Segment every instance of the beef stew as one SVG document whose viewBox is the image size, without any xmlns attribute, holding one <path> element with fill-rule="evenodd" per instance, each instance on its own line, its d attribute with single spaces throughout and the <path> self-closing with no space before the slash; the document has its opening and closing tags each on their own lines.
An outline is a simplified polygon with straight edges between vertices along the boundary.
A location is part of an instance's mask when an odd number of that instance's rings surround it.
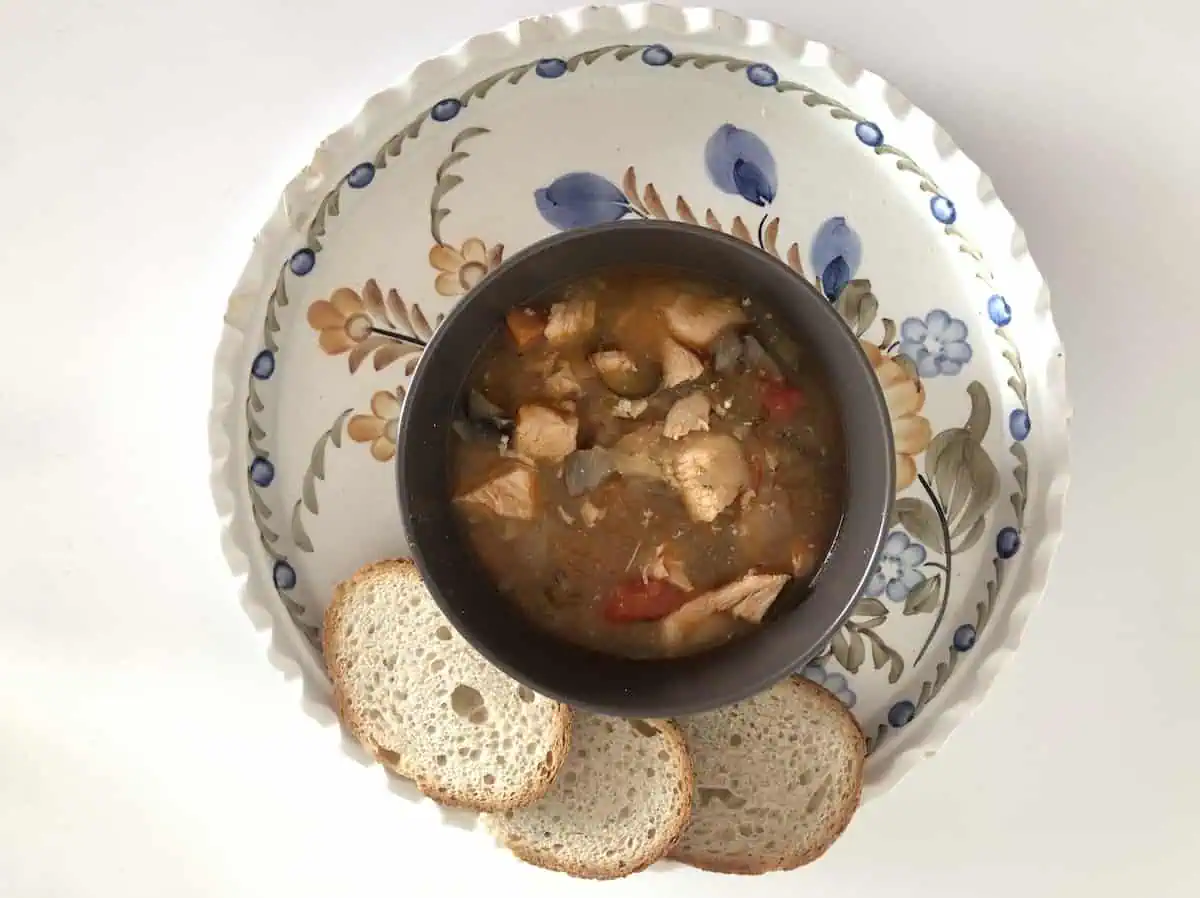
<svg viewBox="0 0 1200 898">
<path fill-rule="evenodd" d="M 707 649 L 758 627 L 788 582 L 812 580 L 835 537 L 843 513 L 845 464 L 839 417 L 822 371 L 803 345 L 772 328 L 769 315 L 757 315 L 752 299 L 731 298 L 719 288 L 659 269 L 612 270 L 571 284 L 547 302 L 511 311 L 475 366 L 453 441 L 454 500 L 471 545 L 499 587 L 529 618 L 563 639 L 607 653 L 638 658 L 678 656 Z"/>
</svg>

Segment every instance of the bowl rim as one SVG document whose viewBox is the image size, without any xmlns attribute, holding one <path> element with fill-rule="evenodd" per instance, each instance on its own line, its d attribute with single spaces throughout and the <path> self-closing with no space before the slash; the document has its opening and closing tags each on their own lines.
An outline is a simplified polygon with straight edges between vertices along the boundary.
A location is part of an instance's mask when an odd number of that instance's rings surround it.
<svg viewBox="0 0 1200 898">
<path fill-rule="evenodd" d="M 503 262 L 463 296 L 438 327 L 423 350 L 402 407 L 394 468 L 400 512 L 412 558 L 435 602 L 461 637 L 490 663 L 520 683 L 547 697 L 593 712 L 621 716 L 670 717 L 699 713 L 734 703 L 766 689 L 791 673 L 797 673 L 824 647 L 849 618 L 883 549 L 895 501 L 894 435 L 882 387 L 856 337 L 829 301 L 806 279 L 777 258 L 736 237 L 698 225 L 660 220 L 624 220 L 556 232 L 529 244 Z M 690 701 L 675 701 L 669 707 L 641 702 L 636 695 L 615 703 L 585 699 L 531 674 L 474 627 L 464 622 L 464 616 L 443 593 L 429 556 L 430 550 L 411 500 L 415 492 L 404 472 L 421 452 L 414 450 L 414 439 L 419 430 L 411 419 L 419 414 L 427 383 L 445 372 L 437 362 L 446 355 L 442 347 L 479 306 L 478 298 L 498 288 L 504 278 L 539 256 L 603 237 L 608 232 L 682 232 L 698 242 L 720 245 L 754 260 L 753 264 L 784 273 L 794 280 L 797 293 L 827 309 L 824 316 L 843 333 L 845 346 L 836 350 L 858 367 L 862 384 L 867 385 L 871 406 L 856 406 L 855 414 L 879 422 L 877 448 L 888 463 L 876 473 L 884 479 L 878 490 L 883 499 L 874 532 L 853 577 L 858 584 L 839 605 L 839 612 L 822 627 L 820 637 L 797 648 L 790 662 L 777 665 L 762 676 L 746 679 L 719 700 L 698 697 Z M 621 664 L 659 664 L 682 660 L 696 662 L 711 652 L 703 652 L 680 659 L 653 659 L 644 662 L 616 657 Z M 478 356 L 474 356 L 463 367 L 456 391 L 460 396 Z M 839 530 L 826 553 L 831 555 L 841 539 L 849 504 L 847 497 Z M 548 279 L 540 292 L 550 291 L 565 279 Z M 845 429 L 847 413 L 839 408 L 839 417 Z M 599 654 L 565 643 L 582 654 Z M 831 385 L 840 396 L 842 389 L 831 377 Z M 521 299 L 515 299 L 506 308 L 518 307 Z M 848 468 L 846 476 L 848 494 L 851 474 Z M 850 360 L 849 346 L 853 346 L 855 359 Z M 461 551 L 470 552 L 470 547 L 460 544 Z M 738 644 L 751 635 L 731 641 Z M 513 607 L 512 615 L 524 617 Z M 503 326 L 500 318 L 493 327 Z"/>
</svg>

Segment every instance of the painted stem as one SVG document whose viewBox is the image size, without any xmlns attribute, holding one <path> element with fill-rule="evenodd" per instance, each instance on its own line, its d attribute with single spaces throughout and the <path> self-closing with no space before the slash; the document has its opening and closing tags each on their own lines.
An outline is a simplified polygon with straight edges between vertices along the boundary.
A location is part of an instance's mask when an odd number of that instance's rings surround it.
<svg viewBox="0 0 1200 898">
<path fill-rule="evenodd" d="M 944 568 L 945 572 L 945 579 L 942 595 L 933 625 L 921 649 L 914 660 L 914 665 L 919 663 L 930 646 L 943 621 L 948 604 L 952 566 L 952 559 L 948 519 L 942 506 L 924 475 L 918 474 L 918 480 L 927 494 L 937 514 L 942 531 L 946 563 Z"/>
<path fill-rule="evenodd" d="M 372 326 L 370 330 L 371 333 L 397 341 L 423 347 L 427 345 L 426 341 L 420 339 L 414 336 L 405 335 L 393 330 L 386 329 Z"/>
<path fill-rule="evenodd" d="M 768 220 L 770 214 L 768 210 L 762 218 L 759 223 L 757 231 L 757 240 L 759 248 L 765 250 L 765 226 Z"/>
</svg>

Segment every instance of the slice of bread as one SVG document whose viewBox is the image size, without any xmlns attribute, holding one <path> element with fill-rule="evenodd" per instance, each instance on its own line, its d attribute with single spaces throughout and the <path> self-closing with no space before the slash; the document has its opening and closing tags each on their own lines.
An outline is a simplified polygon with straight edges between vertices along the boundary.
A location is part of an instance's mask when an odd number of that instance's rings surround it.
<svg viewBox="0 0 1200 898">
<path fill-rule="evenodd" d="M 807 680 L 793 676 L 757 696 L 719 710 L 678 720 L 693 759 L 696 785 L 692 819 L 670 857 L 713 872 L 755 874 L 796 868 L 821 856 L 847 826 L 860 801 L 866 742 L 854 718 L 835 696 Z"/>
<path fill-rule="evenodd" d="M 569 758 L 549 792 L 536 805 L 487 816 L 487 827 L 520 859 L 541 867 L 588 879 L 611 879 L 638 872 L 665 855 L 681 834 L 690 815 L 693 787 L 692 767 L 682 734 L 676 725 L 668 721 L 612 718 L 577 712 L 573 721 Z"/>
<path fill-rule="evenodd" d="M 326 666 L 333 681 L 338 712 L 354 737 L 383 764 L 413 781 L 425 794 L 443 804 L 485 811 L 499 811 L 531 804 L 546 792 L 568 755 L 571 711 L 567 706 L 537 695 L 485 661 L 455 632 L 429 594 L 415 566 L 406 559 L 369 565 L 336 587 L 324 620 L 323 643 Z"/>
</svg>

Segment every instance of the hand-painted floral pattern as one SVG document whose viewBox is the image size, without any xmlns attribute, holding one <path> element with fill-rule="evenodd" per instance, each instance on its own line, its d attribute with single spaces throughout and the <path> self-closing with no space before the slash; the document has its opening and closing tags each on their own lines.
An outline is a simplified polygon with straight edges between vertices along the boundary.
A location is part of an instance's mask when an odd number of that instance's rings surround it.
<svg viewBox="0 0 1200 898">
<path fill-rule="evenodd" d="M 919 306 L 920 291 L 896 283 L 888 261 L 862 274 L 865 246 L 844 212 L 858 216 L 857 225 L 869 226 L 853 202 L 845 208 L 815 208 L 809 197 L 791 198 L 797 205 L 807 202 L 807 211 L 782 207 L 776 158 L 763 138 L 729 122 L 712 129 L 725 115 L 702 125 L 703 165 L 669 165 L 660 173 L 676 190 L 690 184 L 694 207 L 681 194 L 660 192 L 651 181 L 639 188 L 631 161 L 646 162 L 630 148 L 609 171 L 542 171 L 533 207 L 558 230 L 636 217 L 678 220 L 727 232 L 774 255 L 811 280 L 860 338 L 883 390 L 895 436 L 898 514 L 865 594 L 820 661 L 802 672 L 851 703 L 894 709 L 868 742 L 877 749 L 888 727 L 902 727 L 940 692 L 959 655 L 982 634 L 1000 587 L 1006 561 L 1020 551 L 1030 454 L 1022 441 L 1029 438 L 1028 384 L 1022 369 L 1018 345 L 1003 331 L 1024 307 L 997 294 L 981 258 L 957 227 L 953 203 L 912 159 L 884 141 L 883 130 L 832 98 L 781 77 L 770 65 L 731 57 L 675 52 L 663 45 L 610 45 L 568 56 L 530 59 L 423 110 L 342 180 L 347 190 L 363 192 L 400 157 L 401 146 L 455 119 L 431 183 L 428 255 L 433 271 L 404 289 L 433 311 L 427 316 L 393 289 L 381 291 L 374 280 L 313 297 L 338 260 L 321 241 L 355 205 L 339 207 L 339 187 L 323 199 L 300 246 L 288 246 L 264 317 L 264 341 L 249 370 L 246 410 L 252 463 L 245 469 L 264 549 L 274 560 L 279 598 L 315 645 L 316 630 L 303 603 L 293 600 L 297 574 L 270 504 L 287 493 L 271 459 L 277 450 L 259 422 L 268 423 L 263 406 L 278 400 L 278 388 L 262 387 L 285 358 L 276 337 L 291 298 L 307 302 L 309 322 L 325 355 L 346 355 L 351 373 L 373 360 L 376 371 L 406 355 L 411 375 L 420 350 L 451 305 L 429 295 L 458 298 L 475 286 L 503 257 L 501 247 L 484 241 L 502 236 L 514 245 L 523 239 L 469 227 L 484 238 L 442 235 L 447 222 L 453 228 L 467 223 L 463 174 L 477 170 L 466 148 L 489 147 L 484 138 L 506 121 L 481 104 L 489 90 L 507 91 L 527 74 L 565 86 L 599 60 L 627 58 L 656 69 L 722 68 L 743 73 L 762 94 L 801 97 L 804 105 L 853 124 L 855 135 L 931 197 L 929 211 L 966 256 L 979 260 L 986 318 Z M 371 457 L 384 463 L 394 458 L 403 389 L 373 393 L 368 414 L 361 403 L 376 387 L 368 385 L 317 440 L 291 518 L 291 549 L 315 551 L 302 518 L 317 514 L 326 452 L 341 447 L 343 435 L 369 447 Z M 971 361 L 972 351 L 997 338 L 1013 375 L 1007 381 L 1011 394 L 998 411 L 1015 465 L 996 470 L 1000 455 L 983 442 L 992 413 L 987 386 L 973 381 L 967 387 L 972 410 L 935 435 L 926 416 L 928 378 L 956 376 Z M 964 577 L 954 557 L 983 541 L 996 573 L 989 576 L 971 623 L 962 623 Z M 948 659 L 924 670 L 919 691 L 912 684 L 899 686 L 912 699 L 876 705 L 872 676 L 896 684 L 935 645 L 949 650 Z M 929 613 L 932 627 L 918 652 L 906 629 L 893 624 L 897 617 Z M 805 171 L 792 165 L 793 145 L 787 146 L 783 187 L 802 194 Z M 943 402 L 966 405 L 954 383 L 938 383 L 934 391 L 939 419 Z M 758 211 L 728 209 L 716 192 L 743 200 Z M 1008 486 L 1011 515 L 993 508 L 1002 488 Z M 873 293 L 869 274 L 890 285 L 882 303 Z M 968 338 L 967 322 L 989 322 L 996 327 Z M 798 217 L 812 215 L 823 224 L 797 229 Z M 692 174 L 705 171 L 714 189 L 704 190 Z M 808 246 L 812 269 L 806 273 L 800 246 Z M 898 305 L 916 318 L 892 319 Z M 953 644 L 945 633 L 935 642 L 945 615 Z"/>
<path fill-rule="evenodd" d="M 344 353 L 360 345 L 371 336 L 373 322 L 360 295 L 352 289 L 344 287 L 336 289 L 328 300 L 318 300 L 309 307 L 307 318 L 309 325 L 319 331 L 319 345 L 328 354 L 335 355 Z M 374 280 L 367 282 L 363 292 L 380 292 Z"/>
<path fill-rule="evenodd" d="M 777 188 L 776 163 L 765 143 L 756 135 L 727 123 L 718 128 L 709 139 L 705 148 L 705 161 L 708 173 L 716 187 L 726 193 L 740 196 L 757 206 L 766 206 L 774 200 Z"/>
<path fill-rule="evenodd" d="M 630 202 L 618 187 L 599 175 L 587 172 L 573 172 L 558 177 L 549 186 L 535 190 L 535 203 L 538 210 L 548 223 L 561 230 L 590 226 L 619 220 L 631 212 Z"/>
<path fill-rule="evenodd" d="M 370 278 L 365 284 L 361 294 L 347 287 L 335 289 L 328 299 L 315 300 L 309 307 L 306 321 L 319 333 L 318 342 L 323 351 L 330 355 L 348 354 L 349 371 L 354 374 L 368 357 L 373 356 L 375 370 L 381 370 L 396 360 L 414 354 L 416 345 L 424 345 L 425 336 L 416 334 L 410 317 L 421 323 L 425 322 L 419 308 L 414 306 L 411 317 L 395 290 L 389 290 L 386 301 L 376 281 Z M 400 317 L 408 334 L 392 330 L 393 317 Z M 376 321 L 382 322 L 389 327 L 379 327 Z"/>
<path fill-rule="evenodd" d="M 924 546 L 914 541 L 902 530 L 893 530 L 886 539 L 876 568 L 866 587 L 865 594 L 870 597 L 885 596 L 893 602 L 903 601 L 913 589 L 925 582 L 925 576 L 919 567 L 925 562 L 927 553 Z"/>
<path fill-rule="evenodd" d="M 389 461 L 394 457 L 396 450 L 401 403 L 396 394 L 385 391 L 379 391 L 372 396 L 370 404 L 371 414 L 354 415 L 348 423 L 347 432 L 354 442 L 370 443 L 370 453 L 377 461 Z"/>
<path fill-rule="evenodd" d="M 935 309 L 922 320 L 918 318 L 907 318 L 901 326 L 899 352 L 914 361 L 919 376 L 927 378 L 943 375 L 950 376 L 958 374 L 972 357 L 972 349 L 967 341 L 968 331 L 964 321 L 950 316 L 945 310 Z"/>
<path fill-rule="evenodd" d="M 823 662 L 815 661 L 805 666 L 802 671 L 803 676 L 835 695 L 848 708 L 853 708 L 857 699 L 856 693 L 852 690 L 846 677 L 839 673 L 827 671 Z"/>
<path fill-rule="evenodd" d="M 847 284 L 857 271 L 862 260 L 862 245 L 859 236 L 848 224 L 845 217 L 837 216 L 825 221 L 814 236 L 811 251 L 813 271 L 817 278 L 817 286 L 830 300 L 836 300 Z"/>
<path fill-rule="evenodd" d="M 467 292 L 482 280 L 487 273 L 498 266 L 502 260 L 503 244 L 497 244 L 489 249 L 480 238 L 469 237 L 458 250 L 449 245 L 435 244 L 429 251 L 429 262 L 438 272 L 434 285 L 436 292 L 443 296 L 457 296 Z"/>
<path fill-rule="evenodd" d="M 872 365 L 882 388 L 892 424 L 896 462 L 896 492 L 903 491 L 915 481 L 917 472 L 915 457 L 925 451 L 932 438 L 932 429 L 929 421 L 920 413 L 924 406 L 926 395 L 919 379 L 911 375 L 909 371 L 868 341 L 862 340 L 861 345 Z"/>
</svg>

